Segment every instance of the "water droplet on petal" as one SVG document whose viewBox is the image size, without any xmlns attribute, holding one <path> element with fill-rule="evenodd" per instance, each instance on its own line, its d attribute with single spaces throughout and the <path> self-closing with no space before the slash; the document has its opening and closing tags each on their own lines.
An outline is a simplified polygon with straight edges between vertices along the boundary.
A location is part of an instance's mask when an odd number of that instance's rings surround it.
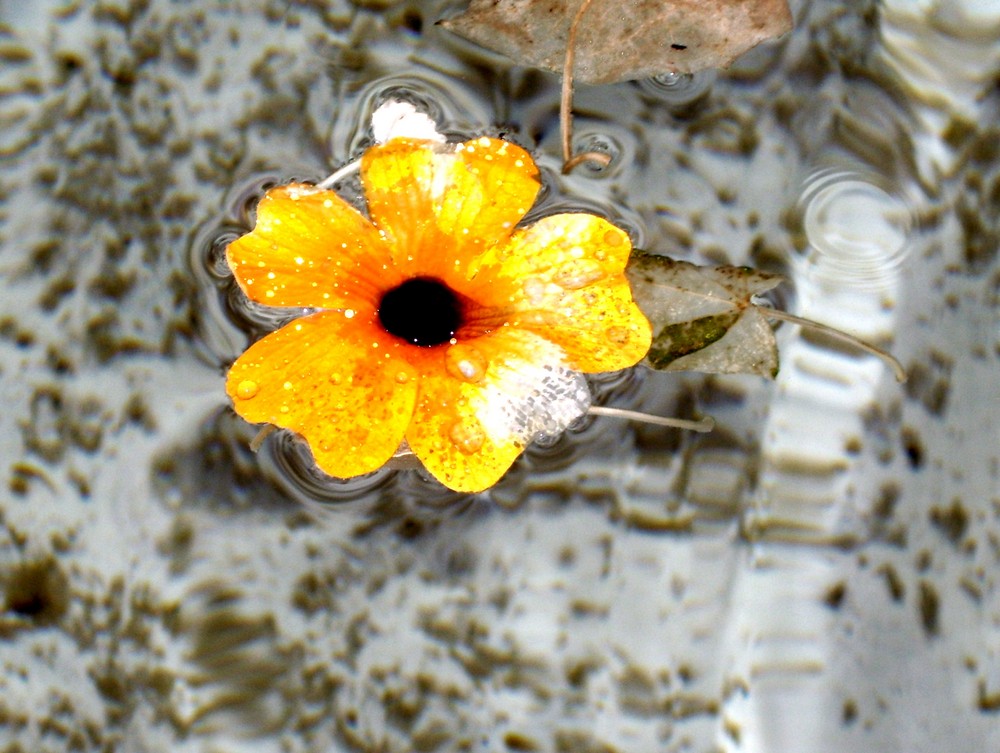
<svg viewBox="0 0 1000 753">
<path fill-rule="evenodd" d="M 409 374 L 405 371 L 399 371 L 395 377 L 395 381 L 399 384 L 406 384 L 409 380 Z"/>
<path fill-rule="evenodd" d="M 465 454 L 472 454 L 480 450 L 485 442 L 486 436 L 483 427 L 476 418 L 469 416 L 455 422 L 449 429 L 449 437 L 459 451 Z"/>
<path fill-rule="evenodd" d="M 555 282 L 565 289 L 572 290 L 580 289 L 600 280 L 606 275 L 598 262 L 586 259 L 579 259 L 574 261 L 568 262 L 560 267 L 555 274 Z"/>
<path fill-rule="evenodd" d="M 623 244 L 624 236 L 622 232 L 617 230 L 609 230 L 604 233 L 603 240 L 605 244 L 610 247 L 617 247 Z"/>
<path fill-rule="evenodd" d="M 290 408 L 286 405 L 282 405 L 279 409 L 279 413 L 286 414 L 290 412 Z"/>
<path fill-rule="evenodd" d="M 479 383 L 484 377 L 489 364 L 480 351 L 473 346 L 461 343 L 456 343 L 448 348 L 445 355 L 445 363 L 446 369 L 451 376 L 473 383 Z"/>
<path fill-rule="evenodd" d="M 545 292 L 545 284 L 541 279 L 535 278 L 528 278 L 523 282 L 522 287 L 524 293 L 527 298 L 529 303 L 533 305 L 538 305 L 543 301 Z"/>
<path fill-rule="evenodd" d="M 236 392 L 237 397 L 244 400 L 250 399 L 257 395 L 259 390 L 259 384 L 251 380 L 243 380 L 237 385 Z"/>
<path fill-rule="evenodd" d="M 621 345 L 626 344 L 630 338 L 630 333 L 627 327 L 614 326 L 606 329 L 606 337 L 613 343 Z"/>
<path fill-rule="evenodd" d="M 339 385 L 342 381 L 342 376 L 338 373 L 331 373 L 328 378 L 330 383 L 334 385 Z"/>
</svg>

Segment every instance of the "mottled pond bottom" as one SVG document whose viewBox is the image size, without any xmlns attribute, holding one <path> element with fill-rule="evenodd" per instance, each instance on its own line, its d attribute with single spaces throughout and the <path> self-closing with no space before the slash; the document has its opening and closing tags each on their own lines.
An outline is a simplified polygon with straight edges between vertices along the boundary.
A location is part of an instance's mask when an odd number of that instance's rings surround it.
<svg viewBox="0 0 1000 753">
<path fill-rule="evenodd" d="M 476 50 L 433 25 L 454 3 L 124 3 L 38 3 L 2 8 L 0 138 L 0 461 L 0 751 L 290 751 L 920 751 L 997 749 L 1000 706 L 998 413 L 998 95 L 1000 11 L 988 3 L 795 2 L 796 32 L 718 74 L 578 90 L 577 140 L 614 156 L 607 170 L 558 175 L 558 80 Z M 703 436 L 591 418 L 530 451 L 490 495 L 451 495 L 416 471 L 386 471 L 341 484 L 315 473 L 301 444 L 279 433 L 250 453 L 255 430 L 232 415 L 223 391 L 224 370 L 249 342 L 281 322 L 242 301 L 221 259 L 224 244 L 246 229 L 264 187 L 289 180 L 319 180 L 367 145 L 370 112 L 387 97 L 405 97 L 427 110 L 452 138 L 503 133 L 534 152 L 547 184 L 539 213 L 578 208 L 603 214 L 630 233 L 636 245 L 699 263 L 747 264 L 790 277 L 774 299 L 789 309 L 891 346 L 911 377 L 901 388 L 878 362 L 781 326 L 782 372 L 773 386 L 755 378 L 633 373 L 594 381 L 602 403 L 668 415 L 714 415 L 717 431 Z"/>
</svg>

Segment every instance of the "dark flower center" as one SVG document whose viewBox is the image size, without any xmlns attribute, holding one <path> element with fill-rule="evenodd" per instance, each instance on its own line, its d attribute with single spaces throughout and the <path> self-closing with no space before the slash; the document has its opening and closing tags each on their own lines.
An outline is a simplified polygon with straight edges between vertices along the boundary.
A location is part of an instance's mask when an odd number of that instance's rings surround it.
<svg viewBox="0 0 1000 753">
<path fill-rule="evenodd" d="M 384 329 L 391 334 L 418 346 L 431 346 L 441 344 L 452 338 L 462 323 L 461 303 L 455 293 L 437 278 L 417 277 L 406 281 L 386 293 L 381 299 L 378 310 L 379 319 Z"/>
</svg>

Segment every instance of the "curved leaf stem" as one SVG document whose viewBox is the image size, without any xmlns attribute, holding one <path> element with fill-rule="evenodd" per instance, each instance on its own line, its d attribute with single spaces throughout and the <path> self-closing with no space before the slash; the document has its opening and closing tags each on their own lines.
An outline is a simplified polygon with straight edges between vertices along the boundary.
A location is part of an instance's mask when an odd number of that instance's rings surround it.
<svg viewBox="0 0 1000 753">
<path fill-rule="evenodd" d="M 268 436 L 277 431 L 278 427 L 274 425 L 268 425 L 263 427 L 251 441 L 248 448 L 254 453 L 258 452 L 261 447 Z"/>
<path fill-rule="evenodd" d="M 823 333 L 837 340 L 851 345 L 880 359 L 892 369 L 897 382 L 904 384 L 907 380 L 907 374 L 905 369 L 897 359 L 886 351 L 855 336 L 832 327 L 779 310 L 766 306 L 756 306 L 769 319 L 784 321 Z"/>
<path fill-rule="evenodd" d="M 584 0 L 577 12 L 569 30 L 562 82 L 560 106 L 560 131 L 564 164 L 561 172 L 566 175 L 583 162 L 595 162 L 606 168 L 612 160 L 609 155 L 597 152 L 588 152 L 572 156 L 572 110 L 573 88 L 573 71 L 575 55 L 575 46 L 577 29 L 582 17 L 591 4 L 592 0 Z"/>
<path fill-rule="evenodd" d="M 357 160 L 342 167 L 316 185 L 317 188 L 328 189 L 350 175 L 359 171 L 361 162 Z"/>
<path fill-rule="evenodd" d="M 616 418 L 667 427 L 678 428 L 704 433 L 712 431 L 715 425 L 714 418 L 707 416 L 695 421 L 669 417 L 665 417 L 619 408 L 604 406 L 591 406 L 588 410 L 588 414 Z"/>
</svg>

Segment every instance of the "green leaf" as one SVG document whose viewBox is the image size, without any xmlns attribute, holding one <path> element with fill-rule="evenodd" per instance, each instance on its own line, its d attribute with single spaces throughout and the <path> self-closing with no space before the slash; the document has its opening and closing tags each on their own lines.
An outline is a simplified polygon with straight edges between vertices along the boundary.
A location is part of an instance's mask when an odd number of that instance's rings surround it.
<svg viewBox="0 0 1000 753">
<path fill-rule="evenodd" d="M 674 360 L 703 349 L 721 339 L 736 322 L 739 316 L 732 314 L 724 314 L 716 316 L 703 317 L 691 321 L 665 325 L 656 335 L 656 339 L 646 358 L 655 368 L 665 368 Z"/>
<path fill-rule="evenodd" d="M 654 337 L 645 363 L 654 369 L 672 371 L 698 371 L 708 373 L 748 373 L 773 378 L 778 372 L 778 350 L 773 331 L 764 313 L 752 303 L 752 296 L 771 290 L 785 278 L 744 267 L 704 267 L 638 251 L 633 254 L 626 271 L 636 303 L 652 323 Z"/>
</svg>

